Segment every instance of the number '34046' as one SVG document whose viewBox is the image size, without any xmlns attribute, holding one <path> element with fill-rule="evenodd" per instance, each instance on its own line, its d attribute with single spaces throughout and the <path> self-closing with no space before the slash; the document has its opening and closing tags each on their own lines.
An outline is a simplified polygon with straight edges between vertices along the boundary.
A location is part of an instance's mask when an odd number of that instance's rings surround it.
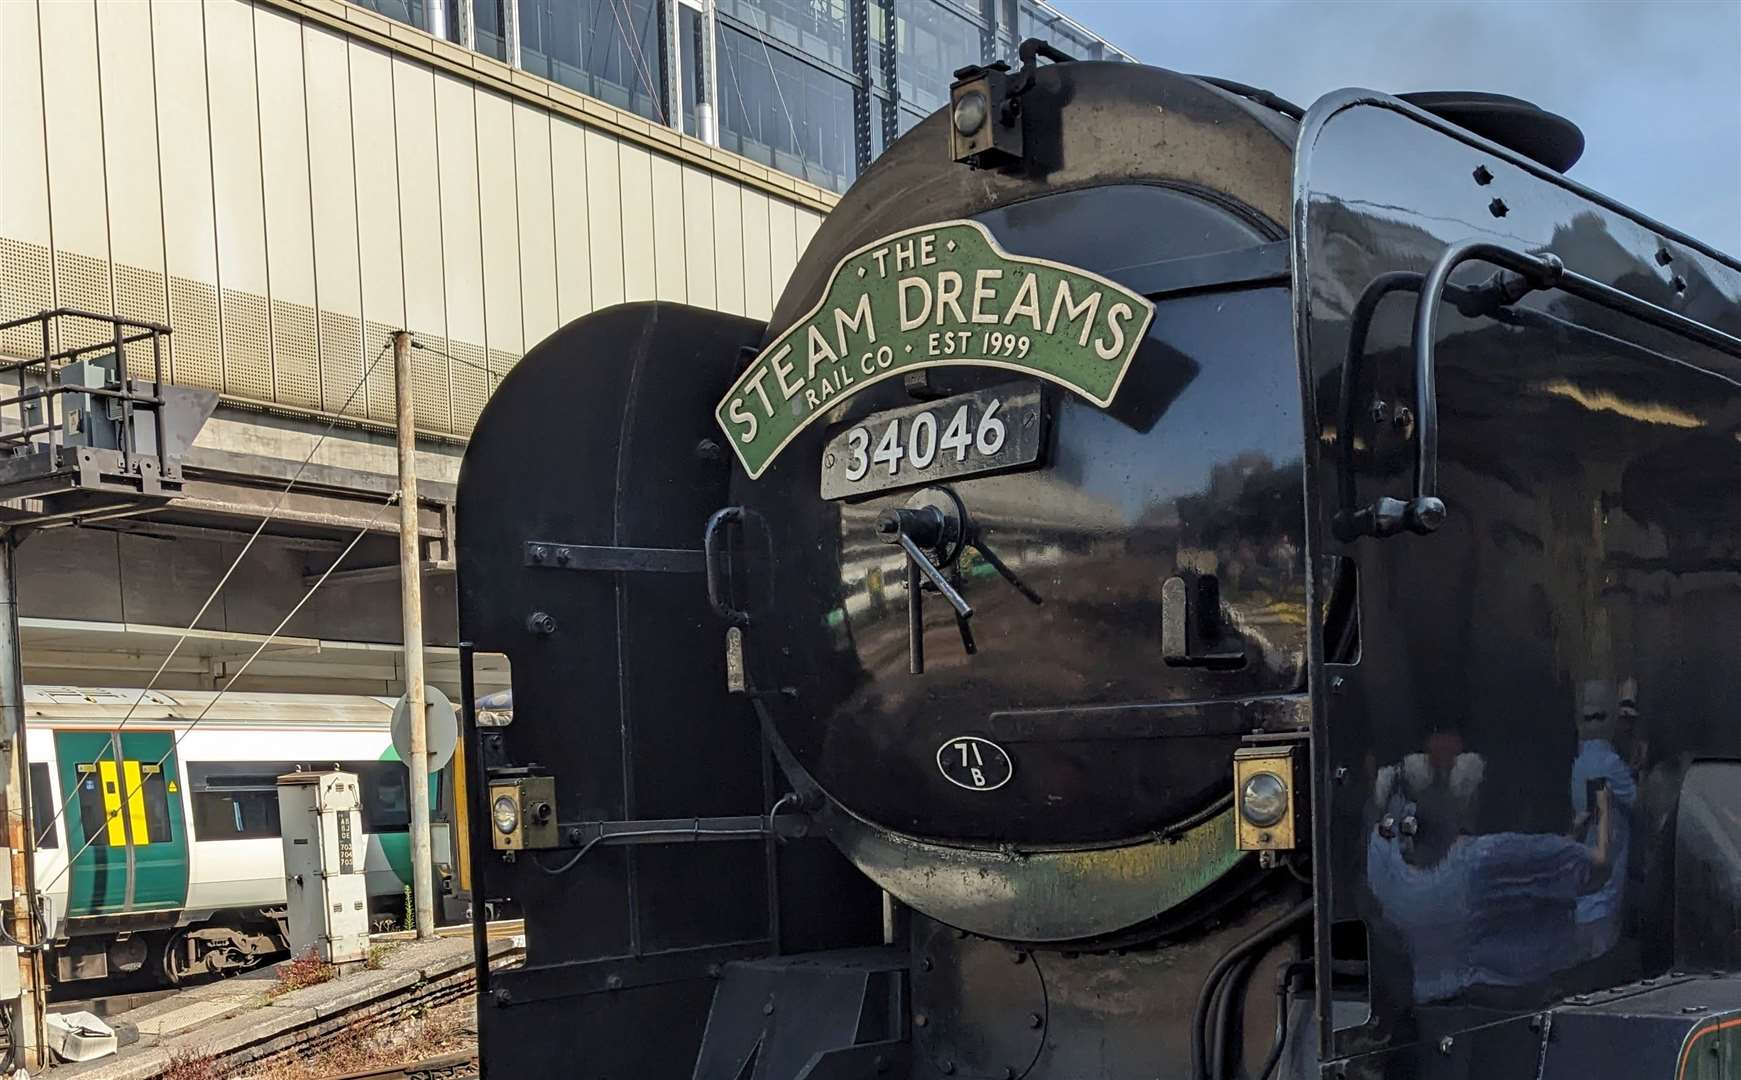
<svg viewBox="0 0 1741 1080">
<path fill-rule="evenodd" d="M 998 414 L 1003 403 L 997 399 L 989 399 L 980 415 L 974 418 L 970 404 L 961 404 L 944 420 L 935 412 L 925 411 L 907 418 L 895 417 L 876 430 L 868 426 L 855 427 L 847 434 L 847 480 L 861 480 L 873 466 L 884 468 L 890 477 L 904 469 L 925 470 L 941 455 L 951 455 L 956 463 L 965 462 L 970 454 L 993 456 L 1003 447 L 1007 436 L 1006 424 Z"/>
</svg>

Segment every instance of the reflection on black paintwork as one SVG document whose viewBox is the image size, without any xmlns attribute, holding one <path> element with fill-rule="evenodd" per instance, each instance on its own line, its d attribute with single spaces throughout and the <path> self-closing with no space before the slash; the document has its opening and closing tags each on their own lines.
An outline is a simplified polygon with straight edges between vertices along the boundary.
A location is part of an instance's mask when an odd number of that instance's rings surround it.
<svg viewBox="0 0 1741 1080">
<path fill-rule="evenodd" d="M 1359 565 L 1361 652 L 1325 708 L 1326 754 L 1349 773 L 1330 804 L 1332 919 L 1365 918 L 1373 941 L 1372 1022 L 1333 1035 L 1338 1055 L 1403 1048 L 1441 1024 L 1457 1030 L 1476 1009 L 1486 1024 L 1580 993 L 1671 970 L 1676 938 L 1675 809 L 1695 758 L 1741 756 L 1741 505 L 1730 494 L 1741 468 L 1741 363 L 1562 293 L 1541 292 L 1496 319 L 1444 307 L 1437 343 L 1440 490 L 1450 517 L 1433 536 L 1329 543 L 1323 552 Z M 1666 242 L 1649 227 L 1388 112 L 1344 113 L 1312 145 L 1304 229 L 1307 368 L 1314 408 L 1309 470 L 1320 537 L 1337 506 L 1407 491 L 1413 464 L 1413 432 L 1396 408 L 1415 404 L 1410 342 L 1416 294 L 1401 291 L 1374 305 L 1346 418 L 1342 382 L 1356 304 L 1382 275 L 1426 271 L 1449 243 L 1482 237 L 1560 256 L 1568 267 L 1732 334 L 1741 333 L 1741 273 L 1672 241 L 1672 265 L 1657 259 Z M 1362 1076 L 1413 1076 L 1419 1063 L 1400 1053 Z M 1479 286 L 1494 270 L 1470 264 L 1453 276 L 1456 285 Z M 1512 209 L 1502 220 L 1485 209 L 1497 190 Z M 1320 596 L 1331 590 L 1326 561 L 1314 564 Z M 1346 447 L 1353 494 L 1337 486 Z M 1492 171 L 1488 187 L 1470 179 L 1477 163 Z"/>
<path fill-rule="evenodd" d="M 1378 770 L 1372 787 L 1374 819 L 1366 849 L 1366 881 L 1376 902 L 1378 932 L 1392 934 L 1411 965 L 1415 1001 L 1426 1003 L 1452 999 L 1475 989 L 1506 990 L 1544 985 L 1555 975 L 1603 955 L 1617 944 L 1626 885 L 1630 822 L 1638 790 L 1632 770 L 1614 748 L 1622 726 L 1607 683 L 1587 683 L 1579 716 L 1580 751 L 1574 763 L 1569 833 L 1477 831 L 1487 764 L 1479 753 L 1464 751 L 1457 731 L 1435 732 L 1424 750 Z"/>
</svg>

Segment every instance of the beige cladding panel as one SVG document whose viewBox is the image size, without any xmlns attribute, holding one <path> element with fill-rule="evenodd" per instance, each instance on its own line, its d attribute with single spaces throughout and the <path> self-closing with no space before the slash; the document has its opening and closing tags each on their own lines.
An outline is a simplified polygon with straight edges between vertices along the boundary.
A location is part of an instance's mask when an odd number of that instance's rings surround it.
<svg viewBox="0 0 1741 1080">
<path fill-rule="evenodd" d="M 451 338 L 482 345 L 485 327 L 474 90 L 470 84 L 442 74 L 435 78 L 436 121 L 446 315 Z"/>
<path fill-rule="evenodd" d="M 755 319 L 765 320 L 770 317 L 773 298 L 769 241 L 769 198 L 759 192 L 742 188 L 742 252 L 743 256 L 746 314 Z"/>
<path fill-rule="evenodd" d="M 562 325 L 592 310 L 592 276 L 585 132 L 579 125 L 554 117 L 551 122 L 551 161 L 556 268 L 558 324 Z"/>
<path fill-rule="evenodd" d="M 746 315 L 744 274 L 742 188 L 721 177 L 711 177 L 715 234 L 713 271 L 716 290 L 715 303 L 720 310 L 739 315 Z"/>
<path fill-rule="evenodd" d="M 772 199 L 770 203 L 769 233 L 771 296 L 777 302 L 795 266 L 798 252 L 796 217 L 796 209 L 792 204 Z"/>
<path fill-rule="evenodd" d="M 593 309 L 597 310 L 623 301 L 625 297 L 625 277 L 623 251 L 623 207 L 620 197 L 619 142 L 602 133 L 590 129 L 585 132 L 589 234 Z"/>
<path fill-rule="evenodd" d="M 308 408 L 319 408 L 323 403 L 319 363 L 307 107 L 304 83 L 305 59 L 301 27 L 297 21 L 263 4 L 255 8 L 255 35 L 258 82 L 266 91 L 259 96 L 260 142 L 264 191 L 273 359 L 272 401 Z"/>
<path fill-rule="evenodd" d="M 4 131 L 5 159 L 0 187 L 0 322 L 53 307 L 52 262 L 37 15 L 34 4 L 0 4 L 0 130 Z M 41 340 L 28 327 L 0 334 L 0 355 L 19 356 L 40 352 Z"/>
<path fill-rule="evenodd" d="M 448 332 L 448 375 L 453 431 L 468 434 L 481 410 L 487 393 L 483 281 L 474 90 L 470 84 L 444 75 L 436 75 L 434 87 L 444 286 Z"/>
<path fill-rule="evenodd" d="M 714 277 L 715 260 L 712 180 L 706 173 L 692 166 L 682 166 L 686 297 L 688 303 L 703 307 L 715 307 L 717 295 Z"/>
<path fill-rule="evenodd" d="M 6 152 L 4 182 L 0 184 L 0 235 L 17 242 L 47 246 L 51 243 L 38 22 L 35 3 L 0 4 L 0 125 L 4 126 Z"/>
<path fill-rule="evenodd" d="M 166 281 L 164 275 L 164 238 L 159 181 L 152 62 L 150 7 L 142 3 L 104 3 L 97 8 L 106 183 L 111 254 L 114 264 L 116 312 L 157 322 L 168 320 Z"/>
<path fill-rule="evenodd" d="M 417 425 L 426 429 L 452 431 L 451 393 L 448 381 L 448 336 L 444 297 L 443 250 L 433 75 L 427 67 L 395 57 L 393 71 L 406 323 L 420 347 L 412 351 L 413 400 Z"/>
<path fill-rule="evenodd" d="M 382 352 L 390 333 L 405 326 L 404 281 L 401 252 L 398 177 L 393 96 L 392 62 L 387 52 L 351 43 L 349 47 L 352 130 L 362 294 L 362 348 L 366 364 Z M 392 423 L 395 414 L 392 365 L 388 359 L 372 365 L 364 389 L 367 417 Z"/>
<path fill-rule="evenodd" d="M 43 56 L 53 59 L 43 67 L 43 97 L 46 119 L 46 141 L 54 247 L 54 274 L 58 304 L 106 315 L 112 311 L 107 226 L 95 5 L 89 0 L 68 0 L 38 6 Z M 66 325 L 61 346 L 92 343 L 105 335 L 99 324 Z"/>
<path fill-rule="evenodd" d="M 362 328 L 361 287 L 353 148 L 348 45 L 341 36 L 305 24 L 303 31 L 304 80 L 310 192 L 321 383 L 321 407 L 328 411 L 361 416 L 366 408 L 361 383 L 365 362 Z"/>
<path fill-rule="evenodd" d="M 811 241 L 821 226 L 822 216 L 806 209 L 796 208 L 797 258 L 801 260 Z"/>
<path fill-rule="evenodd" d="M 517 102 L 513 105 L 513 117 L 519 253 L 524 343 L 528 350 L 555 330 L 558 324 L 558 289 L 554 221 L 550 120 L 548 112 Z"/>
<path fill-rule="evenodd" d="M 625 299 L 632 301 L 654 299 L 657 295 L 653 221 L 652 154 L 638 147 L 625 143 L 619 145 L 619 192 L 622 228 Z"/>
<path fill-rule="evenodd" d="M 162 183 L 163 242 L 168 275 L 169 323 L 175 331 L 171 338 L 172 378 L 180 384 L 224 390 L 217 296 L 217 250 L 207 105 L 204 8 L 198 3 L 157 3 L 150 6 L 158 162 Z"/>
<path fill-rule="evenodd" d="M 654 154 L 651 159 L 651 188 L 653 200 L 655 283 L 656 296 L 662 300 L 681 302 L 687 301 L 685 214 L 682 168 L 674 159 Z"/>
<path fill-rule="evenodd" d="M 387 43 L 370 43 L 274 0 L 0 1 L 0 102 L 7 151 L 0 209 L 0 312 L 20 315 L 58 302 L 169 320 L 175 328 L 172 378 L 250 399 L 297 407 L 392 418 L 391 368 L 384 358 L 358 387 L 392 331 L 406 325 L 429 347 L 413 353 L 420 426 L 466 434 L 494 385 L 527 348 L 573 318 L 623 300 L 664 299 L 765 316 L 818 221 L 815 213 L 638 140 L 443 72 Z"/>
<path fill-rule="evenodd" d="M 492 370 L 499 370 L 505 358 L 523 353 L 524 328 L 521 298 L 513 119 L 511 100 L 501 95 L 479 92 L 476 97 L 476 114 L 486 326 L 486 339 Z"/>
<path fill-rule="evenodd" d="M 274 393 L 267 295 L 268 288 L 263 185 L 258 127 L 259 105 L 252 5 L 236 0 L 208 0 L 205 6 L 208 108 L 211 116 L 211 136 L 218 251 L 225 390 L 256 401 L 271 401 Z"/>
<path fill-rule="evenodd" d="M 442 268 L 444 243 L 441 223 L 433 77 L 428 68 L 396 57 L 392 64 L 400 228 L 404 277 L 404 299 L 407 327 L 446 335 L 446 319 Z"/>
</svg>

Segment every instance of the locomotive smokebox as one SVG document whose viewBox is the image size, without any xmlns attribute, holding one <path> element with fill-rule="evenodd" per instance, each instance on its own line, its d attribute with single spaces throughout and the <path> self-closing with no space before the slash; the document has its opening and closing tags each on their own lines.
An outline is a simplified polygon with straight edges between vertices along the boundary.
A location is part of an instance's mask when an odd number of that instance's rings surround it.
<svg viewBox="0 0 1741 1080">
<path fill-rule="evenodd" d="M 1108 63 L 1029 64 L 1023 71 L 964 70 L 954 106 L 920 125 L 861 178 L 812 241 L 776 311 L 761 353 L 736 379 L 718 410 L 724 435 L 741 460 L 730 491 L 742 523 L 718 536 L 752 686 L 799 690 L 755 699 L 784 766 L 849 859 L 902 903 L 953 926 L 1011 941 L 1070 941 L 1117 933 L 1210 894 L 1240 863 L 1230 803 L 1233 752 L 1252 734 L 1302 737 L 1306 727 L 1303 430 L 1289 315 L 1286 221 L 1292 123 L 1235 95 L 1168 72 Z M 994 154 L 971 137 L 1009 119 L 1022 138 Z"/>
</svg>

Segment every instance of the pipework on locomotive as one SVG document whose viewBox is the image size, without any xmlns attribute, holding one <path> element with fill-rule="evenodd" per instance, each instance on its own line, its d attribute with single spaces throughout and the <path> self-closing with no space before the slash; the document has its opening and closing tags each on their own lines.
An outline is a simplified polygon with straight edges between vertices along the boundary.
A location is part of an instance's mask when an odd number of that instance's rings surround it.
<svg viewBox="0 0 1741 1080">
<path fill-rule="evenodd" d="M 623 304 L 574 321 L 528 353 L 485 408 L 460 473 L 458 565 L 462 637 L 513 662 L 512 722 L 469 726 L 473 888 L 526 914 L 527 966 L 478 976 L 484 1074 L 782 1080 L 864 1077 L 1151 1078 L 1708 1077 L 1741 1069 L 1741 744 L 1731 704 L 1741 698 L 1741 509 L 1719 495 L 1741 479 L 1741 263 L 1568 179 L 1584 143 L 1573 123 L 1514 98 L 1340 90 L 1305 110 L 1250 86 L 1135 65 L 1079 61 L 1029 41 L 1020 61 L 959 71 L 949 103 L 875 162 L 822 225 L 767 322 L 667 303 Z"/>
</svg>

